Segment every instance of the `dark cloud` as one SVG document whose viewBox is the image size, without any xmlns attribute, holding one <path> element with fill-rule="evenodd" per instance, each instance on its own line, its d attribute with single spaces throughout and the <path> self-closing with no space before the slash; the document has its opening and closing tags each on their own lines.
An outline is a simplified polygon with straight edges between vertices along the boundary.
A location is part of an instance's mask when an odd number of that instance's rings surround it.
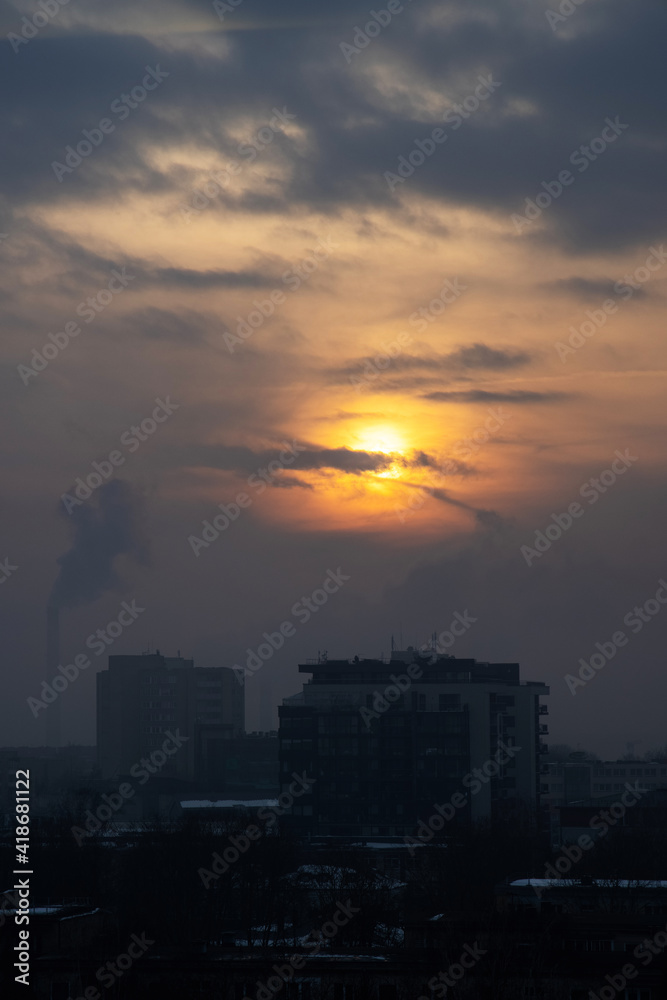
<svg viewBox="0 0 667 1000">
<path fill-rule="evenodd" d="M 453 496 L 447 491 L 439 487 L 425 487 L 419 484 L 414 484 L 414 488 L 421 494 L 426 490 L 428 494 L 439 502 L 465 511 L 471 514 L 478 525 L 483 528 L 493 531 L 498 531 L 504 528 L 507 523 L 503 517 L 495 511 L 478 508 Z"/>
<path fill-rule="evenodd" d="M 156 268 L 145 273 L 145 279 L 150 282 L 168 288 L 184 288 L 197 289 L 220 288 L 260 288 L 272 283 L 277 279 L 259 271 L 242 271 L 238 272 L 217 270 L 200 271 L 181 268 Z"/>
<path fill-rule="evenodd" d="M 526 351 L 493 348 L 481 343 L 476 343 L 469 346 L 462 347 L 446 356 L 444 360 L 452 365 L 467 369 L 500 370 L 512 369 L 528 364 L 532 356 Z"/>
<path fill-rule="evenodd" d="M 478 402 L 482 403 L 495 402 L 509 402 L 522 404 L 537 403 L 565 402 L 573 398 L 575 394 L 560 392 L 540 392 L 524 390 L 496 391 L 478 389 L 465 391 L 439 391 L 423 394 L 421 398 L 441 402 Z"/>
<path fill-rule="evenodd" d="M 532 360 L 532 355 L 526 351 L 509 348 L 494 348 L 482 343 L 475 343 L 469 346 L 464 346 L 446 354 L 418 355 L 401 353 L 391 360 L 387 373 L 421 370 L 434 371 L 449 371 L 453 372 L 471 369 L 484 370 L 508 370 L 526 365 Z M 335 377 L 364 376 L 364 365 L 371 365 L 372 373 L 380 372 L 382 378 L 385 372 L 376 368 L 375 361 L 378 355 L 359 358 L 349 362 L 334 372 Z"/>
<path fill-rule="evenodd" d="M 437 468 L 442 464 L 434 457 L 421 450 L 416 450 L 406 455 L 370 452 L 345 448 L 327 449 L 286 441 L 285 445 L 269 450 L 254 450 L 246 446 L 227 445 L 211 446 L 192 445 L 185 451 L 172 452 L 173 462 L 230 471 L 243 475 L 250 474 L 266 468 L 271 462 L 278 461 L 283 463 L 283 469 L 277 471 L 279 476 L 284 471 L 297 470 L 304 471 L 335 470 L 355 474 L 382 471 L 395 464 L 407 469 L 418 469 Z M 448 463 L 448 472 L 457 475 L 469 475 L 473 470 L 463 462 L 453 460 Z M 286 447 L 290 458 L 297 451 L 296 458 L 290 462 L 280 458 Z M 290 444 L 295 444 L 299 447 L 290 449 Z"/>
<path fill-rule="evenodd" d="M 621 278 L 605 280 L 601 279 L 596 280 L 577 277 L 573 277 L 566 279 L 561 279 L 543 284 L 544 289 L 567 298 L 575 297 L 585 301 L 597 301 L 610 298 L 615 298 L 614 283 Z M 649 293 L 643 288 L 636 288 L 633 297 L 644 297 Z"/>
<path fill-rule="evenodd" d="M 114 199 L 127 192 L 174 193 L 184 203 L 201 177 L 193 168 L 159 167 L 149 149 L 194 143 L 225 160 L 238 156 L 238 118 L 254 119 L 259 128 L 276 107 L 287 107 L 311 138 L 306 149 L 282 133 L 261 154 L 264 164 L 281 162 L 288 167 L 282 181 L 268 189 L 254 186 L 235 196 L 231 188 L 212 201 L 208 212 L 312 209 L 336 214 L 342 206 L 396 205 L 383 174 L 442 122 L 442 112 L 427 121 L 406 97 L 390 101 L 379 95 L 371 70 L 393 65 L 429 89 L 461 100 L 473 91 L 483 67 L 502 85 L 396 191 L 496 212 L 514 234 L 510 214 L 520 212 L 562 169 L 571 168 L 576 179 L 542 215 L 548 241 L 555 239 L 575 250 L 641 245 L 659 237 L 666 204 L 661 145 L 665 69 L 661 45 L 667 20 L 665 5 L 637 5 L 630 10 L 618 0 L 582 6 L 572 19 L 573 39 L 551 30 L 541 11 L 524 9 L 511 0 L 482 0 L 437 23 L 429 10 L 405 9 L 399 22 L 347 65 L 339 44 L 352 39 L 355 24 L 369 12 L 356 2 L 327 16 L 303 14 L 295 0 L 270 16 L 266 29 L 221 32 L 229 54 L 204 54 L 221 27 L 214 16 L 201 21 L 201 4 L 183 4 L 180 10 L 197 18 L 190 45 L 169 45 L 169 34 L 179 35 L 179 20 L 172 12 L 162 18 L 158 6 L 142 5 L 146 26 L 135 33 L 43 32 L 14 57 L 7 41 L 0 84 L 13 98 L 4 120 L 5 151 L 0 166 L 0 181 L 15 205 L 60 202 L 64 197 Z M 141 80 L 145 66 L 159 63 L 170 76 L 71 174 L 58 184 L 50 165 L 108 113 L 111 102 Z M 609 115 L 630 125 L 583 173 L 570 163 L 570 154 L 599 135 Z M 238 11 L 239 26 L 261 28 L 261 13 Z M 150 35 L 150 24 L 160 23 L 164 36 Z M 294 30 L 277 32 L 279 23 Z M 243 165 L 250 178 L 254 165 Z"/>
<path fill-rule="evenodd" d="M 253 473 L 268 466 L 271 461 L 280 461 L 281 452 L 287 449 L 287 457 L 293 461 L 285 461 L 285 466 L 290 469 L 310 470 L 333 469 L 357 474 L 385 469 L 393 463 L 392 457 L 383 453 L 372 453 L 344 448 L 330 449 L 319 449 L 296 442 L 298 449 L 289 451 L 291 442 L 286 441 L 285 446 L 263 451 L 256 451 L 246 446 L 221 445 L 217 446 L 193 446 L 181 455 L 183 462 L 192 465 L 199 465 L 246 474 Z"/>
</svg>

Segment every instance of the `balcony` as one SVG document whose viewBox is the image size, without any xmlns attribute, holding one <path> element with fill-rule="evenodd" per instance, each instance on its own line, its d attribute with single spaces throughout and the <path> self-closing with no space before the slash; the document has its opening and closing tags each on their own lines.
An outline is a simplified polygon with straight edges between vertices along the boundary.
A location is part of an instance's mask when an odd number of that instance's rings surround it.
<svg viewBox="0 0 667 1000">
<path fill-rule="evenodd" d="M 544 754 L 548 753 L 549 747 L 548 749 L 548 745 L 543 743 L 539 743 L 537 747 L 537 750 L 539 754 Z"/>
<path fill-rule="evenodd" d="M 538 714 L 543 715 L 547 715 L 549 711 L 548 706 L 546 705 L 540 704 L 538 707 Z"/>
<path fill-rule="evenodd" d="M 548 735 L 549 731 L 548 725 L 544 724 L 540 724 L 538 730 L 540 735 Z"/>
</svg>

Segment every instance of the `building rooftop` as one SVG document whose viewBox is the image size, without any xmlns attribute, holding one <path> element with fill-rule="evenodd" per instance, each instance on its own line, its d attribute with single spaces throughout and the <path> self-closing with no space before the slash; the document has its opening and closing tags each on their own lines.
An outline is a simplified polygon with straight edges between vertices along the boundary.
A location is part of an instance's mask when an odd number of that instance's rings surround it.
<svg viewBox="0 0 667 1000">
<path fill-rule="evenodd" d="M 384 681 L 389 682 L 391 674 L 403 674 L 416 664 L 420 669 L 419 676 L 412 678 L 420 683 L 487 683 L 513 685 L 521 685 L 519 664 L 515 662 L 504 662 L 494 663 L 467 658 L 458 658 L 429 651 L 408 650 L 392 652 L 390 661 L 379 658 L 321 659 L 316 662 L 299 663 L 299 672 L 312 674 L 311 684 L 373 684 Z M 541 682 L 522 682 L 542 687 Z"/>
</svg>

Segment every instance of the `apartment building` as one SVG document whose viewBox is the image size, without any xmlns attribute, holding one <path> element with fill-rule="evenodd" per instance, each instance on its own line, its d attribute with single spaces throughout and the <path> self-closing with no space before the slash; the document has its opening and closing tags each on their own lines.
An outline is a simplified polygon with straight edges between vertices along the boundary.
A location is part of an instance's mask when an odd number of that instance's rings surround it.
<svg viewBox="0 0 667 1000">
<path fill-rule="evenodd" d="M 312 675 L 299 694 L 286 698 L 279 710 L 281 788 L 287 789 L 292 772 L 306 772 L 315 779 L 311 793 L 291 810 L 296 828 L 316 836 L 394 837 L 410 835 L 456 795 L 456 821 L 470 822 L 514 814 L 530 823 L 536 816 L 540 792 L 540 759 L 547 749 L 541 738 L 547 734 L 546 707 L 539 700 L 550 692 L 543 682 L 521 682 L 518 663 L 489 663 L 409 649 L 392 652 L 390 659 L 327 660 L 299 665 L 299 672 Z"/>
<path fill-rule="evenodd" d="M 182 747 L 160 766 L 160 775 L 191 780 L 196 776 L 198 728 L 210 727 L 227 732 L 230 739 L 244 734 L 244 689 L 238 683 L 231 669 L 222 667 L 196 668 L 192 659 L 162 656 L 159 652 L 145 654 L 109 656 L 108 669 L 97 674 L 97 728 L 98 762 L 103 779 L 130 774 L 132 766 L 160 749 L 170 733 L 178 732 L 187 738 Z"/>
</svg>

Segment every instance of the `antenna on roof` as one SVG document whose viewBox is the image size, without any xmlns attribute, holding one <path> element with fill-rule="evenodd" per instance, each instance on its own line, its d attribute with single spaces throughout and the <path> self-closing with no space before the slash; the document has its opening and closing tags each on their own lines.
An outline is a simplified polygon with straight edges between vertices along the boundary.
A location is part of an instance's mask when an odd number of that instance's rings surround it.
<svg viewBox="0 0 667 1000">
<path fill-rule="evenodd" d="M 394 636 L 392 633 L 391 638 L 391 651 L 393 652 L 395 648 L 395 645 Z"/>
</svg>

